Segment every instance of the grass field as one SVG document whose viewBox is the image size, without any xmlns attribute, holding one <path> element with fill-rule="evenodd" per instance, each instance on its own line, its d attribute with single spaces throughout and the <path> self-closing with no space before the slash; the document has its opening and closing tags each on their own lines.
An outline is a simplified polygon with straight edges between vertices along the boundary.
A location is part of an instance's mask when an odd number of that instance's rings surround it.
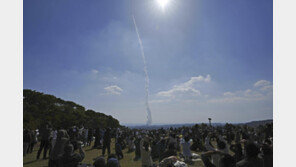
<svg viewBox="0 0 296 167">
<path fill-rule="evenodd" d="M 48 165 L 48 158 L 47 160 L 43 160 L 42 158 L 43 152 L 42 152 L 39 160 L 36 160 L 37 150 L 38 152 L 39 147 L 39 143 L 37 143 L 32 154 L 30 154 L 26 155 L 23 159 L 23 166 L 26 167 L 47 167 Z M 135 152 L 127 153 L 127 149 L 125 149 L 124 151 L 123 149 L 124 157 L 124 158 L 120 160 L 120 163 L 121 167 L 141 167 L 141 160 L 135 161 L 133 159 L 135 156 Z M 93 162 L 93 158 L 95 158 L 103 154 L 101 149 L 90 149 L 93 147 L 91 146 L 88 147 L 84 147 L 85 152 L 86 156 L 84 160 L 83 159 L 83 163 L 92 164 Z M 203 163 L 201 161 L 197 161 L 190 165 L 188 166 L 190 167 L 204 167 Z M 114 148 L 114 142 L 112 142 L 111 147 L 111 153 L 115 153 Z M 158 164 L 158 160 L 154 163 Z M 106 158 L 107 158 L 106 154 L 105 157 Z"/>
</svg>

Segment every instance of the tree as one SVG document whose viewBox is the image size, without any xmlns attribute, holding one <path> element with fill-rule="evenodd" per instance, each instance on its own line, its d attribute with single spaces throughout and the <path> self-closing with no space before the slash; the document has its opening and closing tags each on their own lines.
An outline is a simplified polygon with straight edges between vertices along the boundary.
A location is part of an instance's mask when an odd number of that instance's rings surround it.
<svg viewBox="0 0 296 167">
<path fill-rule="evenodd" d="M 78 126 L 82 125 L 87 126 L 94 128 L 101 127 L 120 127 L 119 121 L 110 116 L 104 115 L 106 114 L 96 112 L 92 110 L 85 110 L 85 107 L 82 106 L 71 101 L 66 101 L 51 95 L 46 94 L 28 89 L 24 89 L 23 92 L 23 119 L 24 127 L 28 128 L 33 129 L 40 127 L 42 122 L 51 122 L 54 128 L 68 128 L 75 125 Z"/>
</svg>

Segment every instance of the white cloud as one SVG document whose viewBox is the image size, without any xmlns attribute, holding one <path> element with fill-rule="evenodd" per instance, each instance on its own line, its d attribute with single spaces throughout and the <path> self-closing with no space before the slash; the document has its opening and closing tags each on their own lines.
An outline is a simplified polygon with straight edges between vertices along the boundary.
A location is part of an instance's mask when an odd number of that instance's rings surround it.
<svg viewBox="0 0 296 167">
<path fill-rule="evenodd" d="M 184 83 L 183 84 L 187 86 L 188 84 L 188 86 L 192 86 L 194 84 L 198 82 L 210 82 L 211 81 L 211 77 L 212 76 L 208 75 L 205 77 L 200 75 L 196 77 L 190 77 L 192 78 L 188 81 Z"/>
<path fill-rule="evenodd" d="M 264 80 L 261 80 L 257 81 L 254 85 L 254 87 L 261 87 L 266 86 L 271 84 L 271 82 L 269 81 Z"/>
<path fill-rule="evenodd" d="M 230 91 L 225 92 L 221 94 L 213 94 L 210 96 L 202 95 L 199 89 L 196 88 L 200 82 L 210 82 L 211 80 L 210 74 L 206 77 L 200 76 L 192 77 L 186 82 L 173 86 L 173 88 L 166 91 L 161 91 L 156 94 L 158 96 L 153 99 L 155 103 L 163 103 L 171 101 L 173 99 L 183 103 L 185 102 L 200 103 L 200 102 L 205 103 L 235 103 L 256 102 L 261 101 L 268 100 L 272 99 L 272 85 L 270 81 L 262 80 L 258 81 L 246 89 Z M 207 88 L 212 89 L 207 86 Z M 205 91 L 207 90 L 202 90 Z"/>
<path fill-rule="evenodd" d="M 201 94 L 200 91 L 195 89 L 191 87 L 178 86 L 174 86 L 173 88 L 167 91 L 162 91 L 157 93 L 157 95 L 165 97 L 174 97 L 178 94 L 185 94 L 189 93 L 188 94 L 196 96 Z"/>
<path fill-rule="evenodd" d="M 261 87 L 260 90 L 265 91 L 272 91 L 273 90 L 273 86 L 271 85 L 268 85 Z"/>
<path fill-rule="evenodd" d="M 268 92 L 272 92 L 273 88 L 273 86 L 270 81 L 262 80 L 258 81 L 254 84 L 254 87 L 258 88 L 260 91 Z"/>
<path fill-rule="evenodd" d="M 231 92 L 226 92 L 222 95 L 227 96 L 234 96 L 235 94 Z"/>
<path fill-rule="evenodd" d="M 253 88 L 251 88 L 244 90 L 240 90 L 232 92 L 225 92 L 223 97 L 219 97 L 211 99 L 210 100 L 209 102 L 229 102 L 246 101 L 263 100 L 269 97 L 272 97 L 272 86 L 270 81 L 262 80 L 260 80 L 255 83 Z"/>
<path fill-rule="evenodd" d="M 107 94 L 118 95 L 120 95 L 122 92 L 123 91 L 122 88 L 118 87 L 120 86 L 114 85 L 109 86 L 104 88 L 106 90 Z"/>
<path fill-rule="evenodd" d="M 196 83 L 201 82 L 209 82 L 211 81 L 211 77 L 212 76 L 208 75 L 205 77 L 200 75 L 196 77 L 191 77 L 190 80 L 181 84 L 173 86 L 173 88 L 167 91 L 161 91 L 157 93 L 158 96 L 174 98 L 177 96 L 197 96 L 201 95 L 201 92 L 195 88 L 194 87 Z"/>
</svg>

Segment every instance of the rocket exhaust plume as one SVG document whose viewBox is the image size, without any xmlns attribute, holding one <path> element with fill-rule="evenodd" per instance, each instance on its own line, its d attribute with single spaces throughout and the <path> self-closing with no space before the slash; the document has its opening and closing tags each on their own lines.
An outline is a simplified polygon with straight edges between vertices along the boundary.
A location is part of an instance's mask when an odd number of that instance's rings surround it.
<svg viewBox="0 0 296 167">
<path fill-rule="evenodd" d="M 136 21 L 134 17 L 134 15 L 132 15 L 133 19 L 133 21 L 137 35 L 141 50 L 141 53 L 144 64 L 145 80 L 145 85 L 146 99 L 145 97 L 146 102 L 145 102 L 147 114 L 147 121 L 146 125 L 151 125 L 152 121 L 151 112 L 149 105 L 149 78 L 147 70 L 146 60 L 143 47 L 141 38 L 140 37 L 137 26 Z"/>
</svg>

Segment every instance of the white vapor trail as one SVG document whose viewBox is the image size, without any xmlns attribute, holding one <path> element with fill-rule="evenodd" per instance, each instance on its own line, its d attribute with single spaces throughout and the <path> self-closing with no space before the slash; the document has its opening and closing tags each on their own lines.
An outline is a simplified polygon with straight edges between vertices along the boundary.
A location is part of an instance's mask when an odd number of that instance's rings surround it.
<svg viewBox="0 0 296 167">
<path fill-rule="evenodd" d="M 140 37 L 137 26 L 136 21 L 133 15 L 132 15 L 135 28 L 139 42 L 141 50 L 141 53 L 144 64 L 145 80 L 145 88 L 146 96 L 146 100 L 145 104 L 146 104 L 147 117 L 147 121 L 146 125 L 151 125 L 152 123 L 151 111 L 149 105 L 149 78 L 147 70 L 146 60 L 143 47 L 141 38 Z"/>
</svg>

